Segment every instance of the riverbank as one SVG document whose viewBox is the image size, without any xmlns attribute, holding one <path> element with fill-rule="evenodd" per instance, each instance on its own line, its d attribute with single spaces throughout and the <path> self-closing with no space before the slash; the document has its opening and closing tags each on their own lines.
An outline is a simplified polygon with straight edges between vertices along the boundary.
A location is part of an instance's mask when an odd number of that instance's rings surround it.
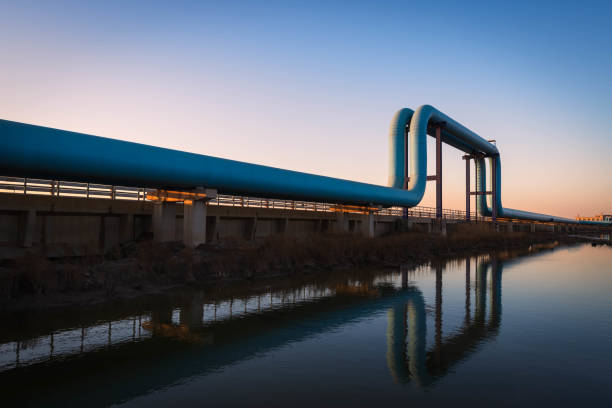
<svg viewBox="0 0 612 408">
<path fill-rule="evenodd" d="M 462 256 L 514 249 L 526 249 L 533 245 L 556 242 L 563 245 L 586 241 L 586 237 L 544 233 L 497 233 L 481 231 L 464 231 L 444 236 L 421 233 L 408 233 L 369 239 L 353 235 L 332 235 L 314 236 L 307 239 L 294 239 L 274 237 L 261 241 L 236 241 L 204 245 L 192 251 L 179 243 L 158 244 L 148 241 L 133 243 L 115 248 L 103 257 L 86 257 L 51 260 L 30 254 L 0 266 L 0 310 L 32 310 L 45 308 L 81 306 L 159 293 L 187 285 L 227 285 L 237 281 L 254 281 L 268 278 L 325 273 L 348 268 L 413 266 Z"/>
</svg>

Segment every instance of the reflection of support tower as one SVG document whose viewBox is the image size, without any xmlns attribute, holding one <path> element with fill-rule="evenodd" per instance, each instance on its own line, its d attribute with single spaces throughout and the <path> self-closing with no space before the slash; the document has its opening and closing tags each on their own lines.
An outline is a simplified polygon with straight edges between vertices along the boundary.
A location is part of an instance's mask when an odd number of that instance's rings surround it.
<svg viewBox="0 0 612 408">
<path fill-rule="evenodd" d="M 181 307 L 180 314 L 180 324 L 187 326 L 191 330 L 202 327 L 203 323 L 203 295 L 199 293 L 190 298 L 188 302 Z"/>
<path fill-rule="evenodd" d="M 389 312 L 387 339 L 388 344 L 387 353 L 388 366 L 395 381 L 402 383 L 414 380 L 421 386 L 428 386 L 437 378 L 447 373 L 450 367 L 477 350 L 481 342 L 496 335 L 501 321 L 501 282 L 502 266 L 494 256 L 490 262 L 485 258 L 477 259 L 476 274 L 475 314 L 472 320 L 470 316 L 471 266 L 470 258 L 466 260 L 466 296 L 464 324 L 457 332 L 444 339 L 442 337 L 442 266 L 436 266 L 436 288 L 435 343 L 433 348 L 428 351 L 426 347 L 426 324 L 425 303 L 419 290 L 412 288 L 408 288 L 412 293 L 409 297 L 406 305 L 396 305 Z M 488 265 L 492 265 L 491 283 L 490 316 L 487 323 L 486 319 L 487 285 Z"/>
<path fill-rule="evenodd" d="M 172 324 L 172 318 L 173 310 L 171 305 L 162 305 L 157 307 L 152 310 L 151 317 L 151 323 L 156 324 Z"/>
<path fill-rule="evenodd" d="M 478 262 L 476 269 L 476 283 L 475 306 L 475 321 L 480 322 L 484 322 L 486 313 L 486 301 L 487 279 L 487 274 L 488 264 L 484 262 Z"/>
<path fill-rule="evenodd" d="M 151 320 L 146 322 L 142 323 L 142 327 L 147 330 L 151 332 L 155 335 L 159 334 L 164 335 L 167 330 L 167 328 L 172 326 L 172 321 L 173 309 L 171 305 L 159 305 L 152 310 L 151 315 Z"/>
<path fill-rule="evenodd" d="M 501 263 L 494 257 L 492 261 L 491 284 L 490 313 L 489 326 L 496 328 L 499 327 L 501 320 L 502 307 L 501 300 L 501 293 L 502 289 L 501 285 L 503 268 Z"/>
<path fill-rule="evenodd" d="M 435 338 L 436 350 L 440 350 L 442 342 L 442 267 L 438 264 L 436 267 L 436 284 L 435 307 Z M 440 356 L 439 353 L 435 355 L 439 363 Z"/>
<path fill-rule="evenodd" d="M 465 294 L 465 324 L 469 324 L 471 317 L 471 303 L 470 305 L 471 297 L 471 273 L 470 269 L 471 265 L 471 259 L 469 256 L 466 260 L 466 271 Z"/>
</svg>

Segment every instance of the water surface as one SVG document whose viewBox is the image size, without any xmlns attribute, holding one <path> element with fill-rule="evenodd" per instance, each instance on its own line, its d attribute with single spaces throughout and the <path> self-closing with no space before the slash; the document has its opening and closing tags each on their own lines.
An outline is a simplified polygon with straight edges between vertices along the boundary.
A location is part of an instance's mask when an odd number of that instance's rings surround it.
<svg viewBox="0 0 612 408">
<path fill-rule="evenodd" d="M 325 277 L 288 279 L 271 288 L 239 285 L 221 290 L 189 290 L 83 310 L 2 316 L 4 329 L 0 333 L 0 386 L 3 401 L 34 406 L 208 406 L 307 406 L 405 404 L 470 404 L 474 406 L 512 406 L 567 405 L 612 406 L 612 351 L 612 248 L 578 245 L 573 247 L 532 249 L 523 254 L 499 253 L 392 271 L 350 271 Z"/>
</svg>

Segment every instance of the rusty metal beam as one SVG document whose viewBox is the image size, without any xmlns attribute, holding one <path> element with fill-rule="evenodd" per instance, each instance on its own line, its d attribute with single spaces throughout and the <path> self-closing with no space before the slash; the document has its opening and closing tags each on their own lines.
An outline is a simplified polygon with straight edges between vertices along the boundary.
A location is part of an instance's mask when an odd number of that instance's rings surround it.
<svg viewBox="0 0 612 408">
<path fill-rule="evenodd" d="M 428 180 L 426 181 L 434 181 L 438 179 L 437 175 L 428 175 L 426 179 Z M 410 177 L 407 177 L 406 180 L 409 181 L 410 181 Z"/>
<path fill-rule="evenodd" d="M 496 160 L 491 160 L 492 190 L 491 206 L 492 210 L 492 221 L 496 228 L 497 225 L 497 208 L 496 201 L 497 193 L 496 195 L 497 189 L 497 179 L 496 164 Z"/>
<path fill-rule="evenodd" d="M 466 220 L 470 220 L 470 166 L 470 160 L 469 156 L 465 156 L 464 159 L 466 163 Z"/>
<path fill-rule="evenodd" d="M 436 204 L 436 218 L 442 219 L 442 138 L 442 130 L 443 124 L 438 124 L 435 129 L 436 139 Z"/>
</svg>

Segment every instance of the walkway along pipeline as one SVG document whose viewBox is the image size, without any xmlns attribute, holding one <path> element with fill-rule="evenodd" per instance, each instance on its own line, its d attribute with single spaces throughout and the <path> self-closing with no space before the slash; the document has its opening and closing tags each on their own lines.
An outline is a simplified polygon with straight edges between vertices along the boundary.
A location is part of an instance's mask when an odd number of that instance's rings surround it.
<svg viewBox="0 0 612 408">
<path fill-rule="evenodd" d="M 435 123 L 445 122 L 441 138 L 443 142 L 469 154 L 492 159 L 499 163 L 499 152 L 495 146 L 431 106 L 423 105 L 414 112 L 407 108 L 399 110 L 394 117 L 390 128 L 391 154 L 391 172 L 388 187 L 287 170 L 106 138 L 5 120 L 0 120 L 0 174 L 13 177 L 36 178 L 47 178 L 128 186 L 167 189 L 194 189 L 199 187 L 216 188 L 221 194 L 251 195 L 298 200 L 319 201 L 347 204 L 414 207 L 423 199 L 427 177 L 427 153 L 426 140 L 428 132 Z M 497 193 L 494 202 L 499 216 L 529 220 L 598 224 L 594 222 L 581 221 L 501 208 L 501 172 L 499 164 L 496 171 Z M 476 162 L 478 182 L 486 192 L 484 160 L 479 158 Z M 477 207 L 482 215 L 489 216 L 491 211 L 486 204 L 486 196 L 477 196 Z M 409 156 L 409 183 L 406 162 Z"/>
</svg>

